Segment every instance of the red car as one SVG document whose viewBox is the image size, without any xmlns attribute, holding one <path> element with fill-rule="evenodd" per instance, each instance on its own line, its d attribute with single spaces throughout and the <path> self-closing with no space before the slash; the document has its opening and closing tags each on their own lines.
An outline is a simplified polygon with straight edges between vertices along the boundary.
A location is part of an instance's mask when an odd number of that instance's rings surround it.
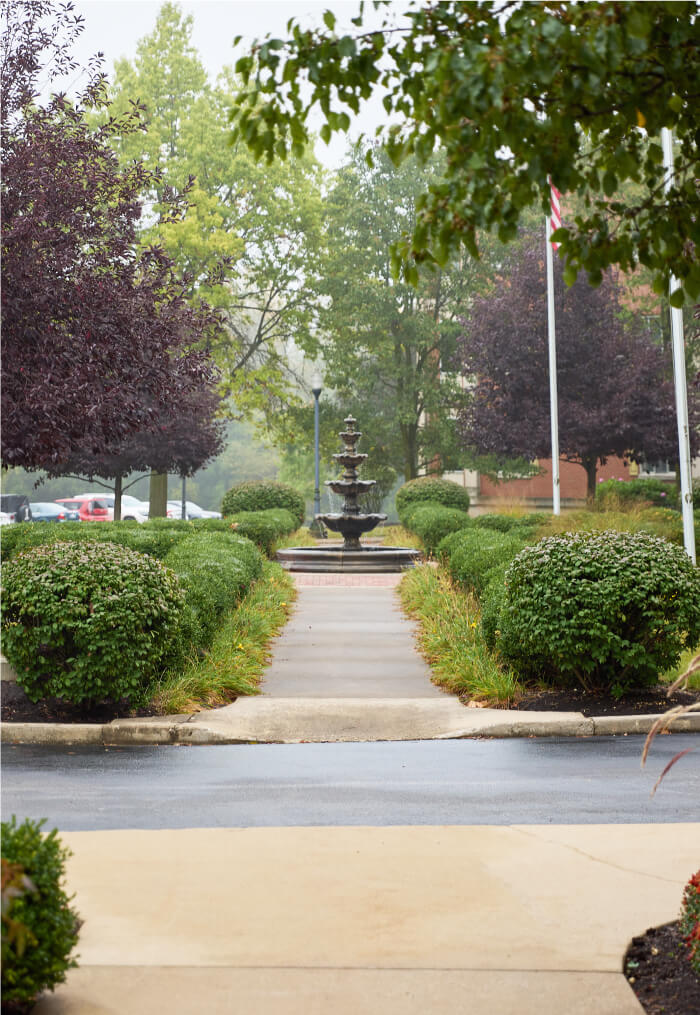
<svg viewBox="0 0 700 1015">
<path fill-rule="evenodd" d="M 88 495 L 78 495 L 72 498 L 57 499 L 56 502 L 63 505 L 67 508 L 79 511 L 79 516 L 81 521 L 113 521 L 113 511 L 110 510 L 105 500 Z"/>
</svg>

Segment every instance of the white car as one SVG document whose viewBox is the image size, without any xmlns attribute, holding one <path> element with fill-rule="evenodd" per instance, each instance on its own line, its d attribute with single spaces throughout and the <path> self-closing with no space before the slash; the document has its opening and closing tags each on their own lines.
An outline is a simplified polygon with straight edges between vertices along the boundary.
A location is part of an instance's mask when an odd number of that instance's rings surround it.
<svg viewBox="0 0 700 1015">
<path fill-rule="evenodd" d="M 148 504 L 128 494 L 122 494 L 121 503 L 121 520 L 133 520 L 142 523 L 148 520 Z M 83 495 L 83 496 L 98 497 L 105 502 L 113 514 L 115 498 L 114 494 L 95 494 Z"/>
<path fill-rule="evenodd" d="M 191 520 L 197 518 L 222 518 L 221 512 L 210 511 L 203 509 L 193 502 L 185 500 L 186 516 L 186 520 Z M 167 500 L 168 517 L 181 519 L 182 515 L 182 502 L 174 500 Z"/>
</svg>

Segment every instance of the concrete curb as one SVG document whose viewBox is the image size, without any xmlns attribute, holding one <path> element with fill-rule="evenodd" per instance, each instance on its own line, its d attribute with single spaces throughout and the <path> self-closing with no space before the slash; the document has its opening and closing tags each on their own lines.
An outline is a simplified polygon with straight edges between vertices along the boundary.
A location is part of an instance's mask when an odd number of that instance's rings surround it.
<svg viewBox="0 0 700 1015">
<path fill-rule="evenodd" d="M 499 710 L 481 710 L 474 722 L 445 723 L 446 729 L 429 729 L 418 723 L 415 734 L 405 728 L 362 730 L 360 715 L 341 725 L 321 709 L 315 716 L 309 714 L 301 730 L 290 715 L 285 729 L 278 718 L 273 723 L 263 712 L 256 721 L 249 708 L 247 716 L 236 717 L 235 705 L 226 707 L 229 714 L 222 716 L 220 710 L 197 714 L 149 719 L 121 719 L 105 724 L 3 723 L 0 727 L 0 740 L 6 744 L 127 746 L 132 745 L 206 745 L 256 743 L 357 742 L 395 740 L 440 740 L 485 737 L 491 738 L 572 736 L 577 737 L 647 734 L 658 715 L 584 718 L 580 713 L 549 714 L 506 712 Z M 700 714 L 695 713 L 675 719 L 669 728 L 672 732 L 700 732 Z M 413 717 L 422 702 L 408 699 Z M 380 702 L 374 699 L 367 704 L 375 713 Z"/>
</svg>

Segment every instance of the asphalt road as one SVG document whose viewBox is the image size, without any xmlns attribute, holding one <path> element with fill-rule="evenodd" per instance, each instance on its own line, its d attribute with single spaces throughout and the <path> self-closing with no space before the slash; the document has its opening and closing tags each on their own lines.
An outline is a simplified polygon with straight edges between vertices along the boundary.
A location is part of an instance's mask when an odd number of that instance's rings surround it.
<svg viewBox="0 0 700 1015">
<path fill-rule="evenodd" d="M 645 770 L 639 770 L 643 737 L 569 738 L 278 745 L 240 745 L 205 747 L 53 748 L 42 746 L 4 746 L 2 754 L 2 816 L 47 818 L 49 827 L 70 830 L 329 825 L 546 824 L 679 822 L 700 820 L 700 735 L 680 734 L 656 738 Z M 667 762 L 685 748 L 696 748 L 677 763 L 652 799 L 649 790 Z"/>
</svg>

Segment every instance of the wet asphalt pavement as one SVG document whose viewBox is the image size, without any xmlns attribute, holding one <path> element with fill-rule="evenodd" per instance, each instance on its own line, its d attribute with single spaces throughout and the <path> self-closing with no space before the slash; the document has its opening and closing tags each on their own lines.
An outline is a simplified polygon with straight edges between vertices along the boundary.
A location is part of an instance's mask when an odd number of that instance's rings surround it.
<svg viewBox="0 0 700 1015">
<path fill-rule="evenodd" d="M 331 825 L 558 824 L 679 822 L 700 821 L 700 734 L 674 734 L 655 738 L 645 770 L 639 769 L 644 736 L 566 738 L 191 747 L 63 748 L 23 745 L 2 747 L 2 819 L 13 815 L 47 819 L 49 827 L 72 830 Z M 693 747 L 670 772 L 652 799 L 649 792 L 658 775 L 676 753 Z"/>
</svg>

